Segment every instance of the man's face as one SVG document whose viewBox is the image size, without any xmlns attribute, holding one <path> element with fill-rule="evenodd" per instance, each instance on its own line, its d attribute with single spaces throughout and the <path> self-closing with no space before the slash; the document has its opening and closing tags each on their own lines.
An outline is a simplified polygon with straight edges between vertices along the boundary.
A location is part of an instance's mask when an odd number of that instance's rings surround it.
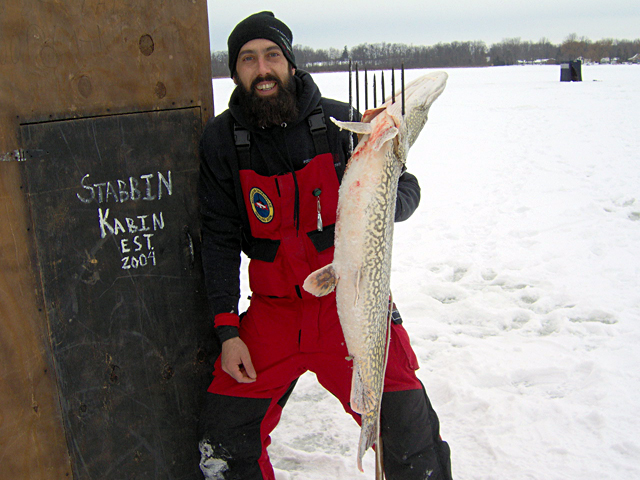
<svg viewBox="0 0 640 480">
<path fill-rule="evenodd" d="M 290 69 L 289 64 L 281 49 L 272 41 L 265 39 L 255 39 L 248 42 L 241 48 L 236 65 L 236 74 L 233 79 L 236 84 L 241 83 L 247 91 L 252 93 L 261 98 L 267 98 L 277 95 L 278 91 L 289 80 L 290 76 L 296 69 Z"/>
</svg>

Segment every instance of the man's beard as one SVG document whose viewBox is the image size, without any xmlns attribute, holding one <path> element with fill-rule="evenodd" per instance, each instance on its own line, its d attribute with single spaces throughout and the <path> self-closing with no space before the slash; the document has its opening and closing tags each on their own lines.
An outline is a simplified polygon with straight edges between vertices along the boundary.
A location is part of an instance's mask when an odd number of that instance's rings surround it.
<svg viewBox="0 0 640 480">
<path fill-rule="evenodd" d="M 252 83 L 248 91 L 242 83 L 243 82 L 239 82 L 239 102 L 242 108 L 246 118 L 256 126 L 262 128 L 274 126 L 295 121 L 298 117 L 298 111 L 295 82 L 292 74 L 283 82 L 278 77 L 268 74 L 263 77 L 257 77 Z M 277 83 L 277 93 L 271 97 L 261 97 L 256 94 L 255 88 L 257 84 L 264 81 L 272 81 Z"/>
</svg>

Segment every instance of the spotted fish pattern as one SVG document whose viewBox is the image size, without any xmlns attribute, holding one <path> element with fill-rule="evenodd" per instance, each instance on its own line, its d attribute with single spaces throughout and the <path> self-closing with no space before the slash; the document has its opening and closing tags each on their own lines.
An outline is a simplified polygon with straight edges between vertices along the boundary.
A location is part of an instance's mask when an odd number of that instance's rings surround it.
<svg viewBox="0 0 640 480">
<path fill-rule="evenodd" d="M 361 431 L 357 460 L 358 467 L 362 472 L 362 459 L 366 451 L 378 441 L 380 430 L 379 421 L 388 347 L 390 279 L 394 220 L 398 180 L 403 170 L 408 152 L 425 124 L 430 105 L 443 92 L 448 75 L 443 72 L 434 72 L 419 78 L 405 88 L 405 116 L 401 112 L 402 107 L 398 101 L 387 100 L 382 106 L 365 112 L 361 122 L 342 122 L 332 119 L 340 127 L 357 133 L 362 136 L 348 164 L 340 187 L 335 235 L 335 251 L 333 263 L 313 273 L 306 280 L 302 288 L 318 296 L 326 295 L 335 289 L 338 312 L 348 351 L 353 360 L 353 372 L 350 402 L 352 409 L 361 415 Z"/>
</svg>

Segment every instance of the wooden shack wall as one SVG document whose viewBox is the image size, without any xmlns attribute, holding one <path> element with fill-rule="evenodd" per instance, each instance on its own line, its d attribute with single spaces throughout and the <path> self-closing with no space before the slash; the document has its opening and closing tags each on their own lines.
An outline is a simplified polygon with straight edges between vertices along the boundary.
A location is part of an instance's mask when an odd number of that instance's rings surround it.
<svg viewBox="0 0 640 480">
<path fill-rule="evenodd" d="M 24 188 L 20 178 L 19 165 L 15 162 L 0 162 L 0 376 L 0 468 L 3 478 L 42 480 L 68 478 L 71 472 L 70 461 L 67 449 L 59 404 L 55 371 L 51 363 L 48 329 L 42 299 L 37 263 L 32 255 L 32 229 L 28 210 L 23 193 Z"/>
<path fill-rule="evenodd" d="M 47 305 L 44 298 L 42 273 L 38 260 L 32 213 L 23 168 L 26 157 L 21 131 L 26 125 L 67 120 L 198 107 L 202 126 L 213 113 L 213 104 L 206 0 L 11 0 L 3 3 L 0 15 L 0 468 L 3 478 L 53 479 L 73 477 L 73 471 L 56 373 Z"/>
<path fill-rule="evenodd" d="M 3 2 L 0 23 L 0 158 L 13 159 L 20 148 L 19 125 L 26 123 L 139 111 L 201 106 L 203 121 L 212 114 L 211 71 L 206 0 L 22 0 Z"/>
</svg>

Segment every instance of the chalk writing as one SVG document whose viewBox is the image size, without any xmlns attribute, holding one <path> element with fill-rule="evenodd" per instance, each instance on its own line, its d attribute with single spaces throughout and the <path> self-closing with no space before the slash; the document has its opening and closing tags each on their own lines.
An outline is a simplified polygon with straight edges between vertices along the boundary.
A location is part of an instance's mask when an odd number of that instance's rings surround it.
<svg viewBox="0 0 640 480">
<path fill-rule="evenodd" d="M 80 184 L 84 191 L 82 196 L 79 192 L 76 195 L 79 200 L 84 203 L 96 202 L 100 204 L 109 202 L 122 203 L 129 201 L 150 201 L 162 199 L 163 193 L 167 195 L 172 195 L 173 191 L 173 186 L 171 172 L 170 169 L 165 176 L 161 171 L 156 174 L 146 174 L 135 177 L 131 176 L 126 179 L 118 179 L 95 183 L 89 181 L 90 174 L 86 174 L 82 179 Z"/>
<path fill-rule="evenodd" d="M 165 229 L 164 215 L 162 211 L 148 215 L 140 215 L 133 217 L 110 217 L 110 208 L 103 209 L 98 207 L 98 220 L 101 239 L 108 235 L 123 236 L 119 241 L 122 265 L 122 269 L 135 269 L 149 265 L 156 265 L 155 249 L 152 240 L 155 234 L 142 232 L 154 232 Z"/>
<path fill-rule="evenodd" d="M 151 240 L 154 234 L 135 235 L 132 239 L 124 238 L 120 240 L 120 249 L 122 256 L 122 269 L 135 269 L 149 265 L 156 265 L 155 249 L 152 244 Z"/>
<path fill-rule="evenodd" d="M 99 225 L 101 234 L 101 238 L 105 238 L 109 233 L 116 236 L 122 233 L 126 233 L 133 234 L 133 233 L 159 230 L 164 229 L 164 220 L 162 212 L 158 214 L 154 213 L 151 216 L 151 226 L 147 222 L 150 215 L 139 215 L 134 218 L 128 217 L 123 217 L 124 223 L 117 218 L 109 220 L 110 211 L 107 207 L 103 212 L 102 208 L 98 208 Z"/>
<path fill-rule="evenodd" d="M 165 218 L 163 212 L 157 209 L 141 214 L 128 215 L 119 212 L 117 205 L 127 202 L 158 201 L 173 194 L 173 184 L 171 170 L 165 173 L 159 172 L 103 181 L 93 182 L 90 178 L 90 174 L 86 174 L 80 181 L 81 192 L 76 194 L 77 199 L 84 204 L 98 203 L 97 216 L 100 239 L 110 236 L 116 237 L 123 270 L 137 269 L 157 265 L 155 242 L 157 233 L 165 229 Z"/>
</svg>

